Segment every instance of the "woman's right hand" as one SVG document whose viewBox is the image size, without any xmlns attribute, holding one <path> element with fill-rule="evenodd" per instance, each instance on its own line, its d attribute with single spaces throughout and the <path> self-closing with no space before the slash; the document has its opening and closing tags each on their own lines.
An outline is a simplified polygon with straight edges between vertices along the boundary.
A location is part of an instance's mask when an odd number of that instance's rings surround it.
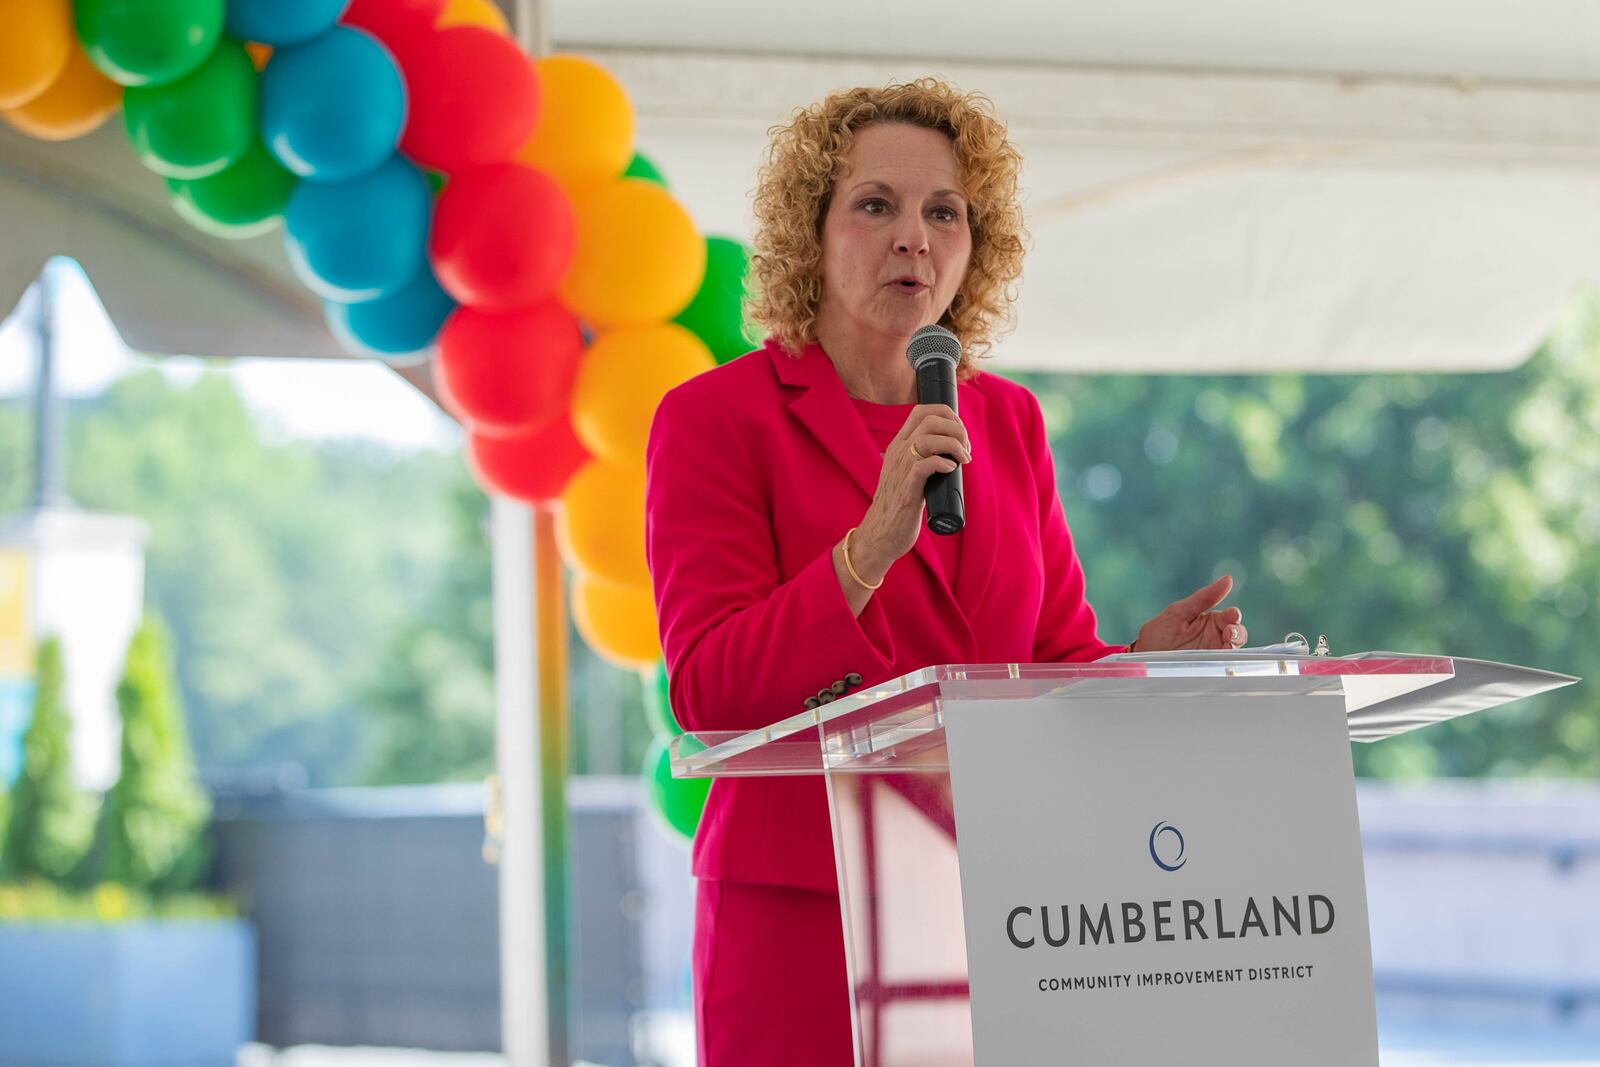
<svg viewBox="0 0 1600 1067">
<path fill-rule="evenodd" d="M 948 473 L 972 458 L 966 429 L 953 409 L 943 404 L 916 405 L 886 450 L 876 494 L 851 542 L 851 560 L 870 582 L 880 579 L 892 563 L 913 548 L 923 524 L 926 482 L 935 473 Z"/>
</svg>

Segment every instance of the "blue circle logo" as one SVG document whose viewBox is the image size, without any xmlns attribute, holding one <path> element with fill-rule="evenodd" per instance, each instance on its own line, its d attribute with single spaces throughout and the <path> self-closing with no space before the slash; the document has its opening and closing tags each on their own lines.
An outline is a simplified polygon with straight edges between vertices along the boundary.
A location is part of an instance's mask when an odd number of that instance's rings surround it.
<svg viewBox="0 0 1600 1067">
<path fill-rule="evenodd" d="M 1172 872 L 1180 869 L 1185 863 L 1184 852 L 1185 846 L 1183 836 L 1177 828 L 1163 821 L 1156 824 L 1149 835 L 1149 850 L 1153 862 L 1164 871 Z M 1171 843 L 1163 838 L 1169 834 L 1176 840 L 1176 848 L 1174 853 Z M 1163 853 L 1167 853 L 1169 858 L 1163 858 Z"/>
</svg>

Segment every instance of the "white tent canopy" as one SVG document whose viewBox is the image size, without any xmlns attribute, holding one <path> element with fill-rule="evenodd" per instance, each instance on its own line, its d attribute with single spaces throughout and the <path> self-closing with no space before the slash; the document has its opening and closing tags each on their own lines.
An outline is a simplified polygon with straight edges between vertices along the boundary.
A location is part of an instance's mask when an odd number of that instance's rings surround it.
<svg viewBox="0 0 1600 1067">
<path fill-rule="evenodd" d="M 1525 359 L 1572 292 L 1600 271 L 1600 11 L 1582 0 L 1351 2 L 1331 7 L 1208 0 L 1130 0 L 1121 4 L 927 1 L 913 8 L 836 0 L 757 6 L 726 0 L 690 0 L 667 6 L 617 0 L 555 0 L 541 16 L 555 49 L 590 54 L 620 77 L 639 112 L 638 139 L 706 232 L 742 235 L 767 128 L 832 88 L 934 73 L 992 96 L 1026 156 L 1025 182 L 1034 241 L 1018 307 L 1019 329 L 997 351 L 1000 367 L 1086 370 L 1497 369 Z M 194 232 L 166 206 L 164 182 L 139 167 L 115 123 L 79 143 L 47 144 L 0 130 L 0 306 L 9 307 L 52 253 L 80 260 L 129 344 L 149 352 L 282 356 L 342 354 L 323 326 L 319 304 L 288 270 L 279 235 L 232 243 Z"/>
</svg>

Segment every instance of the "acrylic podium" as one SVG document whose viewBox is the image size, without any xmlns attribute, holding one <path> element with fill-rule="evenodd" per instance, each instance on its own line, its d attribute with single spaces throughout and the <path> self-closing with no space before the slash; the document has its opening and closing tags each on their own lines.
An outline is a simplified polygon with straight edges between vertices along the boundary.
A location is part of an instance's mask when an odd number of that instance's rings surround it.
<svg viewBox="0 0 1600 1067">
<path fill-rule="evenodd" d="M 1235 991 L 1171 988 L 1176 953 L 1233 950 L 1226 890 L 1217 891 L 1218 926 L 1211 926 L 1209 887 L 1203 920 L 1187 932 L 1194 944 L 1150 945 L 1143 905 L 1137 905 L 1142 943 L 1108 946 L 1096 939 L 1061 951 L 1015 951 L 1038 942 L 1036 894 L 1019 898 L 1010 918 L 1027 925 L 1026 937 L 1005 924 L 1005 910 L 974 914 L 970 897 L 997 867 L 993 854 L 956 841 L 978 823 L 960 818 L 982 806 L 972 791 L 1006 782 L 954 758 L 955 723 L 976 723 L 987 749 L 1031 778 L 1110 772 L 1112 783 L 1049 824 L 1061 830 L 997 861 L 1049 862 L 1052 849 L 1071 850 L 1136 803 L 1111 797 L 1117 782 L 1153 776 L 1125 797 L 1164 797 L 1125 851 L 1147 867 L 1161 897 L 1181 878 L 1201 879 L 1208 854 L 1246 868 L 1266 854 L 1258 882 L 1277 887 L 1270 864 L 1292 833 L 1270 826 L 1284 795 L 1304 775 L 1316 811 L 1329 817 L 1314 843 L 1317 858 L 1344 848 L 1343 871 L 1301 875 L 1295 883 L 1339 900 L 1341 932 L 1351 937 L 1344 984 L 1353 1013 L 1336 1028 L 1356 1035 L 1325 1062 L 1377 1063 L 1370 954 L 1348 740 L 1371 741 L 1569 683 L 1567 676 L 1447 658 L 1369 652 L 1358 657 L 1192 654 L 1166 658 L 1121 657 L 1089 664 L 937 665 L 748 733 L 687 733 L 673 744 L 673 771 L 681 777 L 823 775 L 829 796 L 858 1064 L 864 1067 L 952 1067 L 974 1063 L 975 1027 L 981 1062 L 1155 1062 L 1141 1056 L 1040 1048 L 1055 1017 L 1076 1012 L 1066 1044 L 1094 1050 L 1096 1024 L 1127 1012 L 1131 1022 L 1158 1010 L 1167 1026 L 1187 1004 L 1197 1009 L 1190 1047 L 1169 1062 L 1271 1062 L 1282 1050 L 1253 1056 L 1205 1052 L 1205 1026 L 1232 1027 L 1227 1011 L 1294 1012 L 1296 995 L 1331 1004 L 1327 988 L 1295 993 L 1293 981 L 1264 984 Z M 1240 754 L 1231 770 L 1208 754 L 1200 792 L 1249 789 L 1223 817 L 1229 833 L 1248 833 L 1259 821 L 1275 845 L 1227 853 L 1219 831 L 1205 836 L 1202 798 L 1171 792 L 1171 772 L 1151 770 L 1163 749 L 1198 750 L 1230 731 L 1237 737 L 1216 752 Z M 1114 868 L 1115 834 L 1072 858 L 1057 881 L 1063 895 L 1099 891 L 1112 901 L 1152 898 L 1122 885 L 1089 887 L 1090 869 Z M 1003 966 L 1022 965 L 1025 984 L 984 968 L 984 982 L 997 985 L 993 1009 L 980 1009 L 975 925 Z M 1125 975 L 1129 991 L 1045 993 L 1069 964 L 1103 983 L 1107 972 Z M 1301 761 L 1294 732 L 1302 729 L 1328 753 L 1327 774 L 1297 769 L 1281 780 L 1243 781 Z M 1251 962 L 1308 960 L 1310 939 L 1283 937 L 1250 948 Z M 1159 850 L 1184 846 L 1154 815 L 1187 829 L 1193 863 L 1165 864 Z M 1125 749 L 1103 725 L 1159 722 Z M 1265 735 L 1281 728 L 1294 756 L 1272 755 Z M 1010 875 L 1000 872 L 998 893 L 1004 896 Z M 1036 782 L 1046 791 L 1070 783 Z"/>
</svg>

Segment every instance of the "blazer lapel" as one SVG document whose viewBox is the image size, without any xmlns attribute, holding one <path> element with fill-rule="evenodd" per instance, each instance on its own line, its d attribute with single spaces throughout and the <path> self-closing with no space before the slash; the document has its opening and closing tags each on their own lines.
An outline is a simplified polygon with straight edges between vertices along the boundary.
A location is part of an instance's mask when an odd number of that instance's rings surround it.
<svg viewBox="0 0 1600 1067">
<path fill-rule="evenodd" d="M 880 467 L 877 450 L 860 419 L 853 417 L 849 399 L 830 361 L 818 346 L 812 344 L 797 358 L 791 357 L 773 340 L 768 345 L 779 379 L 786 385 L 803 387 L 790 401 L 789 407 L 802 427 L 816 439 L 839 465 L 849 473 L 870 502 L 877 489 Z"/>
<path fill-rule="evenodd" d="M 940 604 L 940 616 L 960 641 L 963 660 L 977 651 L 970 623 L 992 576 L 998 539 L 992 481 L 988 474 L 988 450 L 984 398 L 976 389 L 966 389 L 960 393 L 960 415 L 973 441 L 975 460 L 963 473 L 963 492 L 969 521 L 962 534 L 963 543 L 956 590 L 952 593 L 932 539 L 937 536 L 923 526 L 912 550 L 929 573 Z M 800 423 L 852 477 L 863 494 L 862 506 L 870 502 L 877 490 L 882 460 L 863 424 L 850 410 L 850 400 L 829 359 L 817 344 L 809 345 L 798 358 L 790 356 L 777 341 L 768 339 L 767 348 L 779 380 L 786 386 L 801 387 L 788 406 Z"/>
</svg>

